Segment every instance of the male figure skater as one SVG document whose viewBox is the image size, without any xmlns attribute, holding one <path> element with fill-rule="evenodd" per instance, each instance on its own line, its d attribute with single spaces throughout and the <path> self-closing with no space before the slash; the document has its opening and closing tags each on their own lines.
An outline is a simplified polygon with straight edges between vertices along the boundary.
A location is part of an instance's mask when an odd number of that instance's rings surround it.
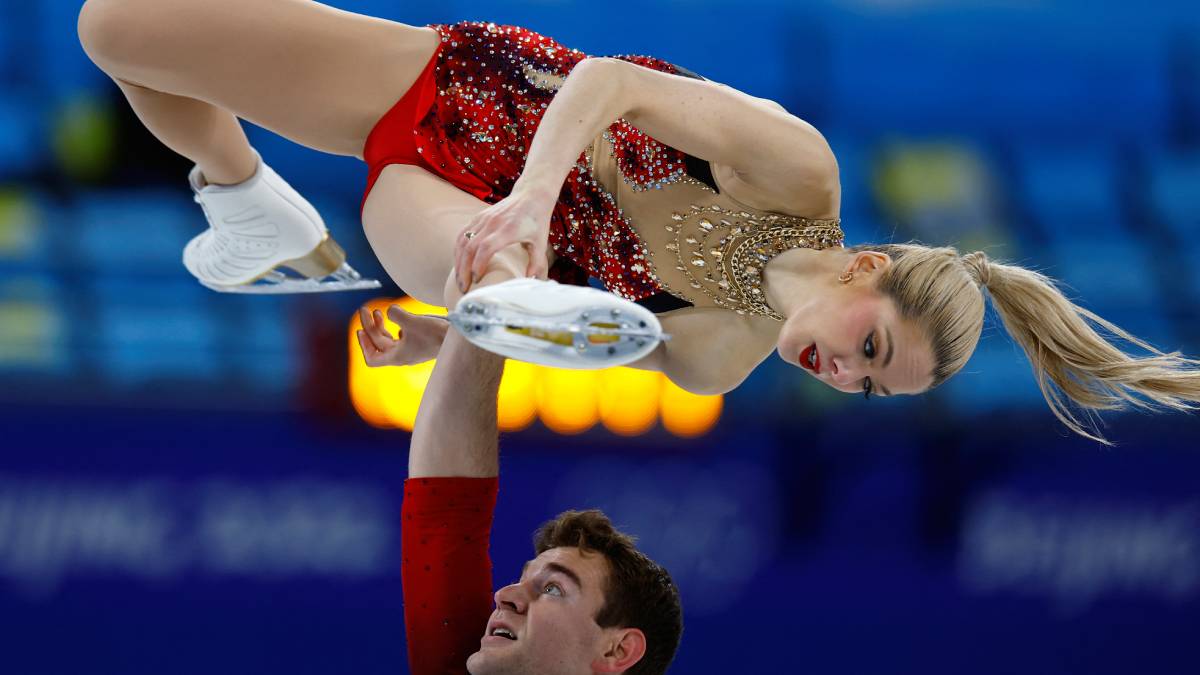
<svg viewBox="0 0 1200 675">
<path fill-rule="evenodd" d="M 498 483 L 497 395 L 504 358 L 474 347 L 455 331 L 448 331 L 423 398 L 412 437 L 402 516 L 402 571 L 409 664 L 413 675 L 463 674 L 589 675 L 595 673 L 664 674 L 676 651 L 683 628 L 679 594 L 667 571 L 636 549 L 631 538 L 617 530 L 601 511 L 567 512 L 544 524 L 535 535 L 535 557 L 523 567 L 519 580 L 493 593 L 488 545 Z M 405 340 L 440 339 L 437 320 L 410 315 L 394 305 L 388 314 L 404 331 L 399 341 L 384 332 L 382 315 L 362 313 L 364 331 L 359 337 L 369 359 L 371 349 L 402 348 Z"/>
</svg>

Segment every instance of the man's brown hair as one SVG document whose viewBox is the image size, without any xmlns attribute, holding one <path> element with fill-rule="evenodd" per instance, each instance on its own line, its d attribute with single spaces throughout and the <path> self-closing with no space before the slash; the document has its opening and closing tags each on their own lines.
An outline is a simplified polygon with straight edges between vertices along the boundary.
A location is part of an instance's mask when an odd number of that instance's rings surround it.
<svg viewBox="0 0 1200 675">
<path fill-rule="evenodd" d="M 625 673 L 629 675 L 661 675 L 665 673 L 677 650 L 683 628 L 682 611 L 678 590 L 667 571 L 636 548 L 634 538 L 617 530 L 607 516 L 599 510 L 565 511 L 555 519 L 547 522 L 534 535 L 534 546 L 537 555 L 554 548 L 571 547 L 602 554 L 610 564 L 604 590 L 605 602 L 594 619 L 600 627 L 638 628 L 646 635 L 646 655 Z"/>
</svg>

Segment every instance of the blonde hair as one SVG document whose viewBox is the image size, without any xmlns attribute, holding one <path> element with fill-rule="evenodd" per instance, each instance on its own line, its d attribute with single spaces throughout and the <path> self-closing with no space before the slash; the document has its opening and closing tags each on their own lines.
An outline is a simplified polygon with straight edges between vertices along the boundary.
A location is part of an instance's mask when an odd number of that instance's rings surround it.
<svg viewBox="0 0 1200 675">
<path fill-rule="evenodd" d="M 991 261 L 982 251 L 960 256 L 954 247 L 927 247 L 912 243 L 856 246 L 851 251 L 876 251 L 887 254 L 894 262 L 880 277 L 878 289 L 893 300 L 900 315 L 918 325 L 929 338 L 935 363 L 931 388 L 937 386 L 961 369 L 974 351 L 982 331 L 985 306 L 983 289 L 987 290 L 1007 332 L 1029 357 L 1037 384 L 1055 416 L 1073 432 L 1108 445 L 1092 424 L 1085 426 L 1075 408 L 1088 411 L 1116 409 L 1130 405 L 1141 408 L 1193 409 L 1200 398 L 1200 361 L 1183 357 L 1179 352 L 1165 353 L 1066 298 L 1052 279 L 1036 271 Z M 1150 352 L 1150 356 L 1129 356 L 1113 344 L 1095 328 Z"/>
</svg>

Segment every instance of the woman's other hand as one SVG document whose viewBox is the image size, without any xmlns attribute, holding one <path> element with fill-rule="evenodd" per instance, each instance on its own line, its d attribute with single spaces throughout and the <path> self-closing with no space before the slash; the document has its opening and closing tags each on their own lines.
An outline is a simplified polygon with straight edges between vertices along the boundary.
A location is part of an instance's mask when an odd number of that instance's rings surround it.
<svg viewBox="0 0 1200 675">
<path fill-rule="evenodd" d="M 369 311 L 364 307 L 358 311 L 363 328 L 356 332 L 366 363 L 369 367 L 414 365 L 435 358 L 447 331 L 448 323 L 439 317 L 412 314 L 393 304 L 387 308 L 387 317 L 401 328 L 399 337 L 394 339 L 385 326 L 383 314 L 379 310 Z"/>
<path fill-rule="evenodd" d="M 485 276 L 489 264 L 496 253 L 514 244 L 520 244 L 528 256 L 525 276 L 547 278 L 547 256 L 550 220 L 558 193 L 547 189 L 525 190 L 514 189 L 512 194 L 477 214 L 468 224 L 456 239 L 455 256 L 455 274 L 459 290 L 465 293 L 472 285 Z"/>
</svg>

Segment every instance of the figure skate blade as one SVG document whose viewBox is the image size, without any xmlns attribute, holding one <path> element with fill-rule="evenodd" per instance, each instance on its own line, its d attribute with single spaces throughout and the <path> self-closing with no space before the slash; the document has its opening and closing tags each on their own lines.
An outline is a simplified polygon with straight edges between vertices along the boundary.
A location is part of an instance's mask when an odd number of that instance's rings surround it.
<svg viewBox="0 0 1200 675">
<path fill-rule="evenodd" d="M 600 290 L 533 279 L 518 279 L 475 290 L 463 297 L 447 318 L 456 329 L 475 345 L 506 357 L 548 366 L 575 369 L 598 369 L 624 365 L 643 358 L 669 337 L 662 332 L 661 324 L 652 312 L 630 301 Z"/>
<path fill-rule="evenodd" d="M 287 275 L 278 269 L 272 270 L 253 282 L 239 285 L 222 285 L 201 281 L 203 285 L 212 290 L 223 293 L 276 295 L 350 291 L 380 288 L 382 283 L 373 279 L 365 279 L 344 261 L 340 267 L 331 274 L 323 278 L 294 277 Z"/>
</svg>

